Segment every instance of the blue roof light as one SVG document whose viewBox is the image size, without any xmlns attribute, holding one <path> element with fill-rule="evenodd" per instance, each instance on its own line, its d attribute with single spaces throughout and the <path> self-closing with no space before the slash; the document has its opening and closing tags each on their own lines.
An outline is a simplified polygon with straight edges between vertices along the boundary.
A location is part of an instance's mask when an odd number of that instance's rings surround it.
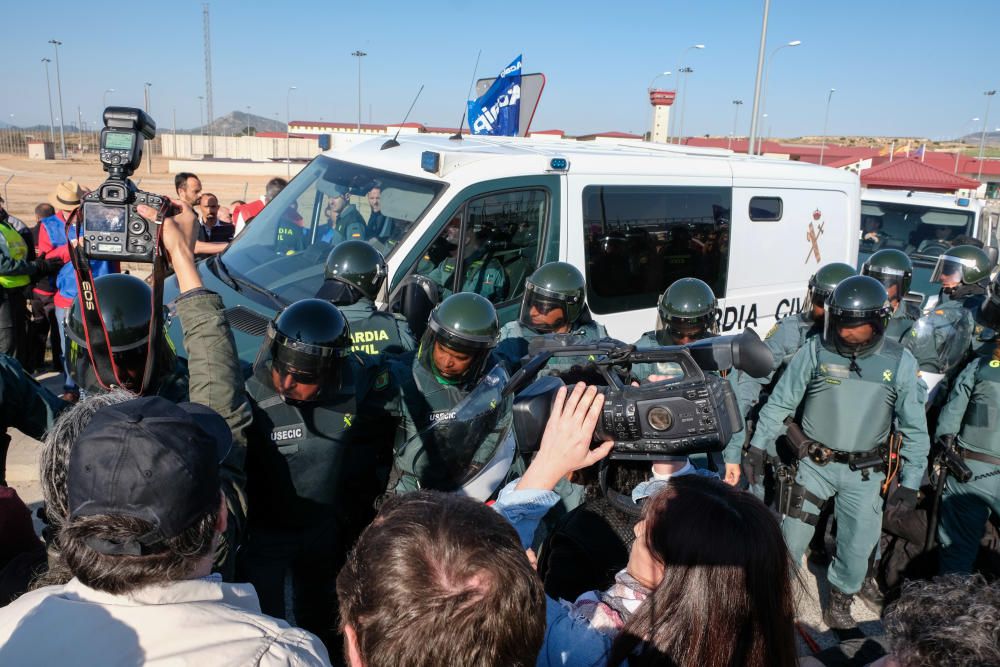
<svg viewBox="0 0 1000 667">
<path fill-rule="evenodd" d="M 440 154 L 432 151 L 424 151 L 421 155 L 421 168 L 426 171 L 433 173 L 437 173 L 440 165 Z"/>
<path fill-rule="evenodd" d="M 555 170 L 566 170 L 568 167 L 568 161 L 564 158 L 553 158 L 550 162 L 550 169 Z"/>
<path fill-rule="evenodd" d="M 969 206 L 970 202 L 969 198 L 958 198 L 956 202 L 958 206 L 962 206 L 965 207 Z"/>
</svg>

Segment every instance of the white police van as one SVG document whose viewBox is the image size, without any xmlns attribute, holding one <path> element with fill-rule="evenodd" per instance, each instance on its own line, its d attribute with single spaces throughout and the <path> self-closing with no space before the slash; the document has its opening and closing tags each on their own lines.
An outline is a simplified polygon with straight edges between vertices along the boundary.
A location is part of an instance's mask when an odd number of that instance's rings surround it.
<svg viewBox="0 0 1000 667">
<path fill-rule="evenodd" d="M 385 251 L 390 270 L 380 302 L 392 305 L 411 274 L 434 275 L 445 288 L 483 293 L 494 302 L 504 323 L 517 317 L 526 278 L 542 263 L 562 259 L 580 268 L 587 278 L 589 306 L 614 337 L 631 342 L 655 325 L 657 299 L 674 280 L 692 275 L 710 283 L 720 300 L 719 321 L 723 332 L 737 332 L 748 326 L 765 332 L 776 320 L 798 310 L 809 276 L 822 264 L 836 261 L 853 263 L 858 256 L 859 184 L 855 174 L 808 164 L 732 154 L 727 151 L 636 142 L 616 144 L 464 136 L 461 140 L 416 136 L 386 147 L 381 139 L 360 143 L 342 152 L 327 152 L 314 159 L 219 256 L 199 264 L 206 285 L 223 295 L 243 359 L 251 362 L 267 319 L 281 306 L 315 295 L 323 282 L 323 266 L 331 241 L 328 203 L 344 193 L 368 225 L 363 234 Z M 372 208 L 376 187 L 380 202 L 379 215 Z M 176 287 L 168 284 L 167 299 Z"/>
<path fill-rule="evenodd" d="M 910 291 L 912 296 L 920 298 L 926 308 L 931 306 L 936 299 L 937 287 L 931 284 L 930 279 L 939 256 L 949 247 L 970 239 L 980 240 L 995 259 L 998 242 L 998 214 L 986 209 L 981 200 L 947 194 L 909 190 L 865 189 L 861 190 L 861 222 L 858 267 L 874 252 L 888 248 L 901 250 L 909 256 L 914 265 L 914 273 Z"/>
</svg>

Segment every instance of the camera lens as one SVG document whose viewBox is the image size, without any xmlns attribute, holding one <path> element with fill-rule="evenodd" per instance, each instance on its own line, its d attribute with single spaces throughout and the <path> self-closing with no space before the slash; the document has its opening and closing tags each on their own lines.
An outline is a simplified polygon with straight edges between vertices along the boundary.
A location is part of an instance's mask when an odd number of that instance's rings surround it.
<svg viewBox="0 0 1000 667">
<path fill-rule="evenodd" d="M 671 428 L 673 420 L 672 413 L 665 407 L 661 406 L 657 406 L 650 409 L 647 415 L 647 421 L 654 430 L 661 431 L 665 431 Z"/>
</svg>

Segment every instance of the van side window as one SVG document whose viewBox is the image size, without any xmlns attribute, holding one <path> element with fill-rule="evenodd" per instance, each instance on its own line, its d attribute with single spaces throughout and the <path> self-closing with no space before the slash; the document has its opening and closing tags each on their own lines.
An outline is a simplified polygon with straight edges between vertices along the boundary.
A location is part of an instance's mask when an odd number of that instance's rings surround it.
<svg viewBox="0 0 1000 667">
<path fill-rule="evenodd" d="M 782 200 L 778 197 L 752 197 L 749 203 L 749 216 L 752 221 L 779 221 L 782 216 Z"/>
<path fill-rule="evenodd" d="M 720 299 L 725 296 L 729 249 L 732 190 L 721 187 L 654 186 L 589 186 L 583 189 L 584 234 L 589 306 L 598 315 L 654 307 L 660 295 L 677 279 L 688 277 L 699 278 L 709 284 Z"/>
<path fill-rule="evenodd" d="M 415 271 L 427 276 L 439 285 L 443 298 L 456 291 L 478 292 L 496 304 L 520 298 L 523 292 L 525 279 L 535 270 L 548 209 L 547 191 L 536 189 L 493 193 L 472 199 L 462 206 L 425 254 Z"/>
</svg>

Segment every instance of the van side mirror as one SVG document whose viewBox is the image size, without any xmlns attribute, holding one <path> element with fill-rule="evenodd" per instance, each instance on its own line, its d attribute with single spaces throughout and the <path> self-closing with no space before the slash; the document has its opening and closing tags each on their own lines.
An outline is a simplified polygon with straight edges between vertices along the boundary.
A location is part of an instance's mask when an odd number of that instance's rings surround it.
<svg viewBox="0 0 1000 667">
<path fill-rule="evenodd" d="M 423 275 L 415 274 L 406 277 L 401 284 L 397 297 L 398 311 L 403 315 L 418 342 L 426 329 L 430 314 L 440 300 L 439 287 L 434 281 Z"/>
</svg>

